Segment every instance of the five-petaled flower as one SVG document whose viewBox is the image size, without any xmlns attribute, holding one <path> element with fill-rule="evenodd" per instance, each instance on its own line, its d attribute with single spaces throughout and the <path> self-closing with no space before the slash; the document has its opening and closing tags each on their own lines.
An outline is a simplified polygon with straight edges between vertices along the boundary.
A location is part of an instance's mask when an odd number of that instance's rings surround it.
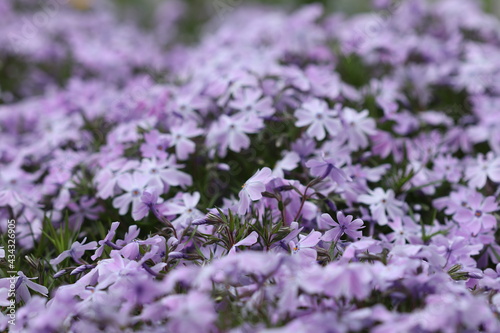
<svg viewBox="0 0 500 333">
<path fill-rule="evenodd" d="M 386 225 L 388 222 L 388 217 L 393 219 L 397 217 L 403 216 L 403 202 L 396 199 L 394 191 L 391 189 L 385 191 L 381 188 L 377 188 L 368 194 L 360 195 L 358 199 L 359 202 L 369 205 L 372 216 L 377 223 L 381 225 Z"/>
<path fill-rule="evenodd" d="M 313 99 L 306 102 L 295 113 L 295 117 L 298 119 L 295 124 L 299 127 L 309 126 L 306 132 L 311 137 L 313 137 L 320 141 L 326 138 L 326 131 L 331 135 L 338 133 L 341 127 L 339 119 L 338 119 L 335 111 L 329 109 L 327 104 L 325 101 L 317 99 Z"/>
<path fill-rule="evenodd" d="M 340 210 L 336 214 L 338 222 L 334 221 L 332 217 L 328 214 L 322 214 L 320 218 L 322 222 L 334 228 L 325 232 L 321 239 L 328 242 L 332 241 L 337 242 L 343 234 L 347 234 L 350 237 L 355 240 L 359 239 L 362 235 L 362 231 L 360 229 L 364 228 L 362 219 L 354 219 L 353 221 L 353 216 L 349 215 L 345 216 Z"/>
<path fill-rule="evenodd" d="M 479 193 L 476 192 L 469 197 L 465 207 L 460 207 L 453 216 L 453 219 L 462 224 L 474 235 L 476 235 L 481 231 L 489 231 L 494 229 L 497 224 L 496 218 L 491 213 L 498 210 L 498 206 L 494 197 L 490 196 L 485 198 Z"/>
</svg>

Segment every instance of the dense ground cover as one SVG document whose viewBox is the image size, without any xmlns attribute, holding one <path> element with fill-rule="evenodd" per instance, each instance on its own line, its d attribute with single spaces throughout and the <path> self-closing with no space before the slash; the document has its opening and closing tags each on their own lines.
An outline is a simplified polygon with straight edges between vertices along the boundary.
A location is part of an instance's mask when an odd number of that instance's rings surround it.
<svg viewBox="0 0 500 333">
<path fill-rule="evenodd" d="M 182 2 L 163 2 L 148 30 L 129 17 L 117 17 L 114 6 L 75 1 L 70 7 L 56 2 L 41 8 L 26 1 L 0 2 L 0 245 L 0 329 L 21 332 L 500 332 L 500 248 L 497 228 L 500 173 L 500 23 L 472 1 L 455 0 L 436 1 L 412 0 L 399 2 L 375 1 L 373 12 L 350 17 L 325 12 L 317 3 L 291 12 L 276 8 L 251 6 L 235 1 L 223 1 L 196 44 L 182 44 L 177 37 L 190 17 Z"/>
</svg>

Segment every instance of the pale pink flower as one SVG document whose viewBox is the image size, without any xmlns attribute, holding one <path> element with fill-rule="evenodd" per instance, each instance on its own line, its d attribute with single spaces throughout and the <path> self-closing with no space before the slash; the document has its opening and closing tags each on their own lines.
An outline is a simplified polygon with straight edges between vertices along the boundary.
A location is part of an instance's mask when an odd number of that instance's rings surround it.
<svg viewBox="0 0 500 333">
<path fill-rule="evenodd" d="M 260 170 L 259 170 L 249 179 L 245 183 L 242 187 L 242 189 L 239 193 L 239 197 L 240 199 L 238 207 L 238 214 L 242 215 L 245 214 L 250 206 L 251 201 L 255 201 L 262 198 L 262 194 L 265 190 L 265 184 L 269 181 L 272 176 L 272 170 L 266 167 Z"/>
<path fill-rule="evenodd" d="M 360 112 L 350 108 L 346 107 L 342 110 L 341 118 L 344 125 L 342 133 L 346 137 L 349 148 L 353 151 L 357 150 L 360 148 L 366 148 L 368 145 L 368 136 L 376 134 L 376 124 L 374 119 L 369 117 L 369 113 L 367 109 Z"/>
<path fill-rule="evenodd" d="M 371 194 L 364 194 L 359 196 L 358 201 L 365 204 L 369 205 L 372 216 L 377 223 L 381 225 L 386 225 L 388 222 L 388 216 L 392 219 L 403 216 L 403 211 L 402 209 L 403 203 L 395 198 L 395 192 L 391 189 L 385 191 L 381 188 L 377 188 L 369 193 Z"/>
<path fill-rule="evenodd" d="M 113 207 L 119 209 L 119 214 L 124 215 L 128 212 L 130 204 L 132 204 L 132 211 L 136 210 L 141 201 L 141 197 L 144 189 L 145 189 L 149 179 L 145 174 L 138 172 L 128 173 L 121 175 L 118 181 L 118 186 L 125 191 L 125 193 L 113 199 Z"/>
<path fill-rule="evenodd" d="M 479 154 L 476 159 L 466 169 L 465 175 L 469 185 L 479 189 L 484 187 L 488 178 L 494 182 L 500 183 L 500 157 L 496 157 L 493 152 L 489 152 L 486 156 Z"/>
<path fill-rule="evenodd" d="M 326 137 L 326 131 L 331 135 L 337 134 L 340 130 L 340 123 L 336 116 L 335 111 L 330 110 L 326 102 L 318 99 L 314 99 L 304 103 L 295 113 L 295 117 L 297 118 L 295 125 L 299 127 L 309 126 L 306 132 L 311 137 L 313 137 L 320 141 Z"/>
</svg>

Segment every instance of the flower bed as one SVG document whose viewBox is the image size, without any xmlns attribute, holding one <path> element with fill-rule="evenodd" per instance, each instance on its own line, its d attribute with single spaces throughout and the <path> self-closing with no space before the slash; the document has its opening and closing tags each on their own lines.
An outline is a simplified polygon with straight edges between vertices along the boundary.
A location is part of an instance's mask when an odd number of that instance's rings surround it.
<svg viewBox="0 0 500 333">
<path fill-rule="evenodd" d="M 377 1 L 373 12 L 348 17 L 311 5 L 292 11 L 241 4 L 217 16 L 195 44 L 182 44 L 175 35 L 190 12 L 179 2 L 165 2 L 153 29 L 145 31 L 131 20 L 117 20 L 112 6 L 98 4 L 82 12 L 60 4 L 41 9 L 9 1 L 0 4 L 0 129 L 0 274 L 0 330 L 19 332 L 500 332 L 500 248 L 497 230 L 500 170 L 500 21 L 484 13 L 473 0 L 413 1 Z"/>
</svg>

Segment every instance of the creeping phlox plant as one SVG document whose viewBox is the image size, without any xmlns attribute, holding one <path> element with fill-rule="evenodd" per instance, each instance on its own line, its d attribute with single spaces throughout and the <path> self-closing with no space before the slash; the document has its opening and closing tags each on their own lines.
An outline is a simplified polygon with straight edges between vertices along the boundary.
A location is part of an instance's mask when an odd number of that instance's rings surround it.
<svg viewBox="0 0 500 333">
<path fill-rule="evenodd" d="M 113 5 L 91 4 L 83 11 L 64 5 L 44 9 L 48 18 L 43 25 L 30 21 L 41 9 L 25 1 L 0 1 L 0 238 L 3 245 L 0 249 L 0 329 L 15 332 L 429 332 L 500 332 L 500 251 L 498 226 L 500 157 L 500 22 L 482 11 L 475 0 L 442 0 L 374 1 L 374 12 L 350 17 L 324 12 L 320 5 L 308 5 L 292 12 L 242 3 L 209 25 L 196 43 L 185 45 L 176 36 L 190 12 L 182 2 L 165 1 L 148 30 L 131 19 L 117 18 Z M 9 222 L 15 219 L 16 259 L 8 262 Z M 7 306 L 16 302 L 15 325 L 9 323 Z M 8 271 L 15 271 L 15 297 L 9 296 L 11 281 Z"/>
</svg>

